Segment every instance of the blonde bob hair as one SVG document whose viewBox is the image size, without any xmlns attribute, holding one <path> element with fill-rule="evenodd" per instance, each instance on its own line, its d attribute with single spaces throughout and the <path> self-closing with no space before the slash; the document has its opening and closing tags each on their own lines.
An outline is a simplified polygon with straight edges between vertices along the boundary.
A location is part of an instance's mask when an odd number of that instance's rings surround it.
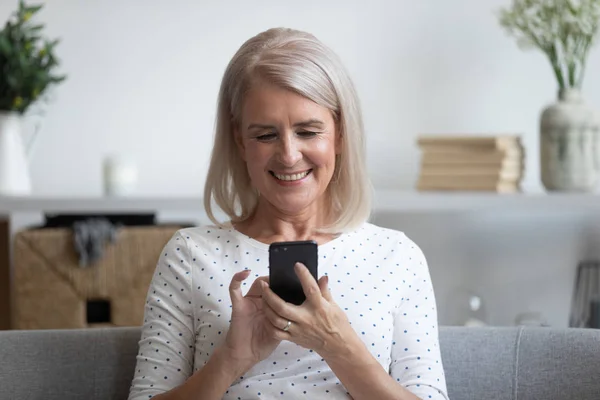
<svg viewBox="0 0 600 400">
<path fill-rule="evenodd" d="M 228 65 L 223 76 L 218 99 L 214 144 L 204 190 L 204 206 L 210 220 L 217 225 L 222 226 L 217 220 L 213 208 L 213 201 L 230 219 L 232 223 L 241 222 L 252 216 L 258 203 L 259 193 L 253 186 L 245 163 L 239 153 L 234 136 L 234 127 L 240 122 L 244 97 L 256 80 L 265 81 L 305 97 L 318 104 L 331 110 L 342 142 L 342 153 L 337 156 L 335 170 L 327 191 L 331 207 L 329 213 L 331 224 L 320 228 L 321 232 L 337 233 L 346 232 L 356 228 L 368 220 L 371 210 L 372 190 L 366 167 L 365 143 L 361 111 L 354 85 L 339 59 L 334 53 L 311 34 L 291 29 L 278 28 L 265 31 L 248 40 L 241 46 Z"/>
</svg>

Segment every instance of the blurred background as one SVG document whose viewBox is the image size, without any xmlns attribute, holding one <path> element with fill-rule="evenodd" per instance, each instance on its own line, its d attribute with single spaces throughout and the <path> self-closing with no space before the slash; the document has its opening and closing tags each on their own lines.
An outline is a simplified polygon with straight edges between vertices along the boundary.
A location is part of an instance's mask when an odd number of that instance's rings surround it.
<svg viewBox="0 0 600 400">
<path fill-rule="evenodd" d="M 138 203 L 141 211 L 155 211 L 157 221 L 207 222 L 200 201 L 211 148 L 218 87 L 227 63 L 245 39 L 271 27 L 290 27 L 311 32 L 337 52 L 354 79 L 362 104 L 368 144 L 368 166 L 377 194 L 374 223 L 403 231 L 422 248 L 428 260 L 436 294 L 441 324 L 537 325 L 568 327 L 579 263 L 600 259 L 600 207 L 595 186 L 584 191 L 548 193 L 540 179 L 540 116 L 544 108 L 557 101 L 558 86 L 547 58 L 539 51 L 523 51 L 499 24 L 498 11 L 512 2 L 505 0 L 456 0 L 451 2 L 394 0 L 271 1 L 106 0 L 100 1 L 52 0 L 34 18 L 44 24 L 44 36 L 61 39 L 54 52 L 61 63 L 57 70 L 68 78 L 50 90 L 46 103 L 23 119 L 23 137 L 36 140 L 28 165 L 32 192 L 18 200 L 0 197 L 1 209 L 10 221 L 10 238 L 47 221 L 45 212 L 134 212 Z M 449 135 L 518 135 L 526 153 L 518 194 L 416 191 L 422 153 L 416 141 L 423 134 Z M 135 169 L 135 188 L 116 201 L 106 194 L 106 162 L 111 157 L 125 161 L 125 168 Z M 600 109 L 600 51 L 591 48 L 581 94 L 589 106 Z M 0 1 L 0 23 L 6 20 L 18 7 L 17 0 Z"/>
</svg>

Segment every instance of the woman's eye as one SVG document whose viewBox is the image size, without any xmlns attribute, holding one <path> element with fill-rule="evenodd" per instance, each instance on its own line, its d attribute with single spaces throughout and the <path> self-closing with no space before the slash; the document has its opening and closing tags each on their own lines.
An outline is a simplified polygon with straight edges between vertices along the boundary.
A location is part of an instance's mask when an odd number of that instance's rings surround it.
<svg viewBox="0 0 600 400">
<path fill-rule="evenodd" d="M 298 132 L 298 135 L 302 137 L 312 137 L 318 134 L 316 132 L 306 131 L 301 131 L 303 132 Z"/>
<path fill-rule="evenodd" d="M 259 136 L 258 135 L 256 139 L 260 141 L 269 141 L 275 139 L 277 135 L 274 133 L 268 133 Z"/>
</svg>

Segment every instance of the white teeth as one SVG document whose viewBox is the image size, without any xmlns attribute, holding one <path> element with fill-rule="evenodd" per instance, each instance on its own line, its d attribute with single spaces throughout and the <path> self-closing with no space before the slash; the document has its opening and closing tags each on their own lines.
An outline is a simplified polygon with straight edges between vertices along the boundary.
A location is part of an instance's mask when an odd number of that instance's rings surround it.
<svg viewBox="0 0 600 400">
<path fill-rule="evenodd" d="M 294 181 L 299 180 L 307 176 L 310 171 L 304 171 L 306 172 L 296 174 L 286 175 L 274 173 L 275 177 L 279 179 L 279 180 L 288 181 Z"/>
</svg>

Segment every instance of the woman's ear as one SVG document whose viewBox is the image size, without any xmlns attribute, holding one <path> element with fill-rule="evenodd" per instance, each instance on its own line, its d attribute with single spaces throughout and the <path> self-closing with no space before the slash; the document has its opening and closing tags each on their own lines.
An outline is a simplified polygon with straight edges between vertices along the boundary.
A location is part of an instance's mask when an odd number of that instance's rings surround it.
<svg viewBox="0 0 600 400">
<path fill-rule="evenodd" d="M 240 155 L 242 159 L 246 162 L 245 149 L 242 136 L 240 132 L 239 127 L 237 124 L 233 123 L 232 124 L 234 128 L 233 129 L 234 139 Z"/>
</svg>

